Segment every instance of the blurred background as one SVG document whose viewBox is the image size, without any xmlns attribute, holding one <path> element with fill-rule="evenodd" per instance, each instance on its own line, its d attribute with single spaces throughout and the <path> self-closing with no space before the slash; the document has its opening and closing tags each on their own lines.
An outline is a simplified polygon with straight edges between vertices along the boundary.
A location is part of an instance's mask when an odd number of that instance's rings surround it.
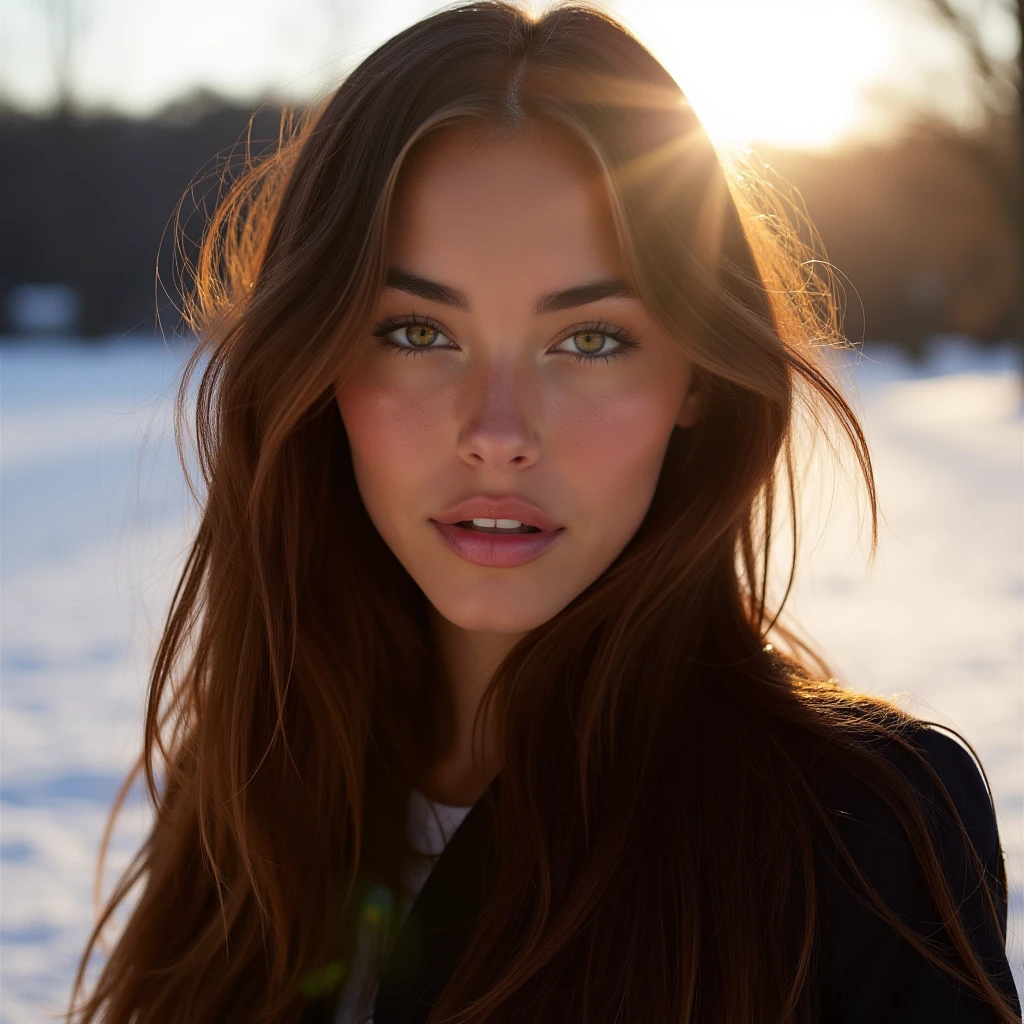
<svg viewBox="0 0 1024 1024">
<path fill-rule="evenodd" d="M 179 321 L 173 226 L 179 216 L 183 254 L 193 253 L 221 173 L 274 144 L 283 107 L 317 101 L 373 47 L 438 7 L 419 0 L 175 0 L 0 0 L 0 912 L 0 1024 L 36 1021 L 64 1007 L 74 964 L 92 920 L 92 874 L 106 811 L 138 749 L 147 670 L 196 516 L 188 502 L 169 426 L 175 378 L 191 344 Z M 837 675 L 853 689 L 886 694 L 921 716 L 959 729 L 976 748 L 992 787 L 1011 881 L 1009 950 L 1019 989 L 1024 989 L 1024 455 L 1021 355 L 1024 336 L 1020 4 L 1012 0 L 623 0 L 603 4 L 647 44 L 678 80 L 721 150 L 751 149 L 793 186 L 841 283 L 846 333 L 857 347 L 836 360 L 872 446 L 883 518 L 878 561 L 868 571 L 864 503 L 851 497 L 852 478 L 821 476 L 807 491 L 808 536 L 789 618 L 828 654 Z M 117 829 L 104 892 L 145 833 L 149 810 L 134 798 Z"/>
</svg>

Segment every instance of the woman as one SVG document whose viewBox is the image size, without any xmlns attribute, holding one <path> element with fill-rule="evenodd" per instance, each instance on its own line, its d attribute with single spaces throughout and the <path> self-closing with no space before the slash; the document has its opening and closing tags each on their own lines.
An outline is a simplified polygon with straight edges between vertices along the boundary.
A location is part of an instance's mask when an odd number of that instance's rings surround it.
<svg viewBox="0 0 1024 1024">
<path fill-rule="evenodd" d="M 584 1021 L 705 1022 L 1015 1021 L 1020 1013 L 1004 952 L 1006 877 L 987 783 L 963 746 L 886 702 L 849 692 L 775 619 L 766 580 L 777 478 L 794 495 L 793 427 L 801 409 L 838 425 L 857 455 L 875 510 L 869 455 L 854 416 L 814 353 L 836 335 L 827 291 L 805 278 L 794 239 L 774 208 L 756 210 L 739 179 L 730 188 L 716 155 L 669 74 L 617 23 L 575 3 L 533 19 L 506 3 L 482 2 L 447 10 L 404 31 L 366 58 L 308 125 L 235 186 L 212 220 L 196 272 L 195 326 L 201 341 L 181 385 L 207 359 L 197 399 L 197 440 L 206 489 L 204 510 L 153 667 L 142 761 L 158 820 L 96 929 L 139 882 L 138 900 L 77 1021 Z"/>
</svg>

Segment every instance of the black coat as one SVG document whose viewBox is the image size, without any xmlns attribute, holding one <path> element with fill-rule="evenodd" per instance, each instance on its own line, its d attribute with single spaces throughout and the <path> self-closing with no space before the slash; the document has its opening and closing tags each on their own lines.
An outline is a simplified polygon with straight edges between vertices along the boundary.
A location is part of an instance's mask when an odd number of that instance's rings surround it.
<svg viewBox="0 0 1024 1024">
<path fill-rule="evenodd" d="M 827 856 L 818 863 L 820 987 L 818 996 L 819 1024 L 992 1024 L 995 1014 L 963 987 L 936 969 L 880 918 L 857 901 L 837 880 L 841 869 Z M 467 945 L 481 898 L 491 836 L 489 802 L 482 798 L 469 812 L 438 859 L 410 911 L 381 979 L 374 1010 L 375 1024 L 422 1024 Z M 940 938 L 941 926 L 921 873 L 894 814 L 880 799 L 844 777 L 825 783 L 821 795 L 858 866 L 901 918 L 919 932 L 928 932 L 929 922 Z M 993 884 L 1001 929 L 1005 934 L 1007 911 L 1006 879 L 999 867 L 999 838 L 988 792 L 973 758 L 959 742 L 935 729 L 921 728 L 916 733 L 918 744 L 946 786 Z M 949 815 L 936 810 L 934 838 L 972 941 L 998 984 L 1020 1008 L 1002 941 L 987 918 L 980 891 L 969 883 L 962 837 Z M 901 750 L 888 755 L 927 799 L 942 804 L 921 768 Z M 302 1024 L 331 1024 L 334 1012 L 334 997 L 311 1002 Z"/>
</svg>

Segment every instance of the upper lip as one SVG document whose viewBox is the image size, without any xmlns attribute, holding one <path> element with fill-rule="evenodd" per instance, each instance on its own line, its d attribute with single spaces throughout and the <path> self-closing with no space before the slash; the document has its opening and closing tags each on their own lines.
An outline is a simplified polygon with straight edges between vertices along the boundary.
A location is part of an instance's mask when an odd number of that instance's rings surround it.
<svg viewBox="0 0 1024 1024">
<path fill-rule="evenodd" d="M 449 525 L 476 518 L 503 519 L 515 520 L 525 525 L 532 526 L 544 531 L 554 531 L 561 528 L 536 506 L 516 496 L 484 495 L 477 495 L 459 502 L 433 518 L 440 523 Z"/>
</svg>

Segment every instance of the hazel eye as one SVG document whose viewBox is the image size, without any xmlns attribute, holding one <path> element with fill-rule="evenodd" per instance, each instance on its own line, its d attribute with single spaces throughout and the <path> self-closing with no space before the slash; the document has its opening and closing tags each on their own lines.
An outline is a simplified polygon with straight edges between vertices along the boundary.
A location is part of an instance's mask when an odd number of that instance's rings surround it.
<svg viewBox="0 0 1024 1024">
<path fill-rule="evenodd" d="M 414 316 L 400 320 L 389 318 L 379 325 L 372 333 L 385 348 L 403 355 L 414 355 L 432 350 L 453 347 L 452 343 L 439 326 L 421 317 Z"/>
<path fill-rule="evenodd" d="M 611 341 L 616 344 L 608 335 L 592 330 L 587 330 L 571 335 L 569 339 L 582 354 L 589 355 L 595 355 L 603 351 L 606 341 Z"/>
<path fill-rule="evenodd" d="M 422 348 L 429 347 L 436 340 L 440 333 L 436 328 L 424 323 L 407 324 L 403 330 L 404 338 L 410 345 L 416 348 Z"/>
<path fill-rule="evenodd" d="M 602 323 L 580 325 L 564 338 L 553 350 L 568 355 L 576 361 L 593 363 L 606 361 L 623 356 L 638 346 L 638 340 L 633 338 L 625 329 Z"/>
</svg>

